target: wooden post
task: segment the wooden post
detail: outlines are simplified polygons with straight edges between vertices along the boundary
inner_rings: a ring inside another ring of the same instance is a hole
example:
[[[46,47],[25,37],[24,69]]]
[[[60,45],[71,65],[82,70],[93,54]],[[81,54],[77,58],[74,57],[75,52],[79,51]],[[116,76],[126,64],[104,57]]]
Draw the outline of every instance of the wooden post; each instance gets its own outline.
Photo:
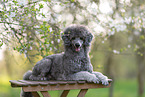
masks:
[[[32,92],[32,95],[35,97],[39,97],[41,96],[37,93],[39,92]]]
[[[67,97],[68,94],[70,90],[64,90],[61,95],[60,97]]]
[[[41,93],[43,96],[44,97],[51,97],[47,91],[41,91]]]
[[[81,89],[77,97],[84,97],[86,93],[88,90],[89,89]]]

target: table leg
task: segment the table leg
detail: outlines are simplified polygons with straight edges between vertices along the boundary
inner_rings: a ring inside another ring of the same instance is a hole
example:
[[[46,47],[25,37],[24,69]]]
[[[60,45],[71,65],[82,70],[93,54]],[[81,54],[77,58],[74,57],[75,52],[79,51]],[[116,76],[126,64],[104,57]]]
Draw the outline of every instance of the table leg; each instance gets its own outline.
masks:
[[[32,92],[32,95],[35,97],[39,97],[41,96],[37,93],[39,92]]]
[[[64,90],[61,95],[60,97],[67,97],[68,94],[70,90]]]
[[[81,89],[77,97],[84,97],[88,89]]]
[[[41,93],[43,96],[44,97],[51,97],[47,91],[41,91]]]

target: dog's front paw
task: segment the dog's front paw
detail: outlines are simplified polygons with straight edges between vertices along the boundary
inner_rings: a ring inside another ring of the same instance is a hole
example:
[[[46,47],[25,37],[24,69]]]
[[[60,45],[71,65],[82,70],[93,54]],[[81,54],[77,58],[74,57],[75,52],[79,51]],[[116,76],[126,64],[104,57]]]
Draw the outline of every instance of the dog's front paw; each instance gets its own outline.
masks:
[[[102,82],[102,84],[106,86],[110,85],[109,84],[108,79],[104,79],[100,81]]]
[[[90,82],[99,83],[100,80],[94,75],[87,78],[89,79],[86,81]]]
[[[100,80],[97,78],[93,78],[95,79],[91,79],[92,81],[93,82],[98,84]]]
[[[48,79],[45,77],[40,77],[41,82],[42,81],[46,81]]]
[[[47,77],[46,77],[39,75],[37,76],[37,80],[41,81],[45,81],[48,80]]]

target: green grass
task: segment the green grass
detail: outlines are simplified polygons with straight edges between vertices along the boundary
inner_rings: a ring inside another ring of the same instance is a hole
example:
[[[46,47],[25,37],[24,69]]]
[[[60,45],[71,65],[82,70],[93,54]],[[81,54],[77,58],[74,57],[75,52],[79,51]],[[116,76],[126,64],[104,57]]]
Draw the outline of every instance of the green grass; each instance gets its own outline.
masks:
[[[115,86],[114,93],[115,91],[114,96],[115,97],[137,97],[137,93],[138,89],[137,87],[137,83],[134,79],[133,81],[117,81],[115,82]]]
[[[135,80],[117,80],[119,81],[115,81],[114,90],[114,97],[137,97],[137,81]],[[19,96],[20,92],[21,89],[19,88],[11,88],[10,83],[6,82],[7,83],[1,83],[0,86],[0,97],[21,97]],[[89,90],[86,95],[85,97],[108,97],[109,92],[109,88],[100,88],[96,89],[89,89]],[[59,97],[59,96],[62,91],[49,91],[50,95],[53,97]],[[71,90],[69,94],[68,93],[68,97],[76,97],[77,93],[78,95],[79,90]],[[144,95],[143,97],[145,97],[145,92]]]

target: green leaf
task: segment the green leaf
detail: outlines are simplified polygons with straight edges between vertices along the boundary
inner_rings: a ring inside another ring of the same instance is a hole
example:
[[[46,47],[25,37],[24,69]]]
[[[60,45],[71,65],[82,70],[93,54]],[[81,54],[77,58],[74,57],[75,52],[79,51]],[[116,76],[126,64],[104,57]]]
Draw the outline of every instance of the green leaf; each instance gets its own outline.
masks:
[[[41,39],[45,38],[45,36],[42,36]]]
[[[42,47],[40,47],[40,50],[43,51],[45,49]]]
[[[14,0],[12,2],[15,4],[19,3],[18,2]]]
[[[51,0],[50,0],[42,0],[46,2],[48,2],[46,1],[51,2]]]
[[[43,4],[40,3],[39,5],[39,9],[43,8],[44,7]]]
[[[140,37],[141,40],[144,40],[145,38],[144,34],[143,36],[142,34]]]
[[[15,46],[14,48],[13,46],[13,50],[16,50]]]
[[[45,41],[44,44],[47,44],[47,41]]]
[[[139,52],[137,52],[138,55],[143,56],[143,53]]]
[[[5,18],[8,18],[7,14],[6,16],[5,14]]]
[[[51,2],[51,0],[46,0],[49,2]]]
[[[68,4],[70,2],[67,1],[65,2],[64,3],[64,4]]]
[[[4,42],[0,43],[0,47],[4,44],[2,43]]]
[[[123,52],[123,48],[122,49],[121,47],[120,52]]]
[[[71,2],[75,2],[75,0],[71,0]]]

